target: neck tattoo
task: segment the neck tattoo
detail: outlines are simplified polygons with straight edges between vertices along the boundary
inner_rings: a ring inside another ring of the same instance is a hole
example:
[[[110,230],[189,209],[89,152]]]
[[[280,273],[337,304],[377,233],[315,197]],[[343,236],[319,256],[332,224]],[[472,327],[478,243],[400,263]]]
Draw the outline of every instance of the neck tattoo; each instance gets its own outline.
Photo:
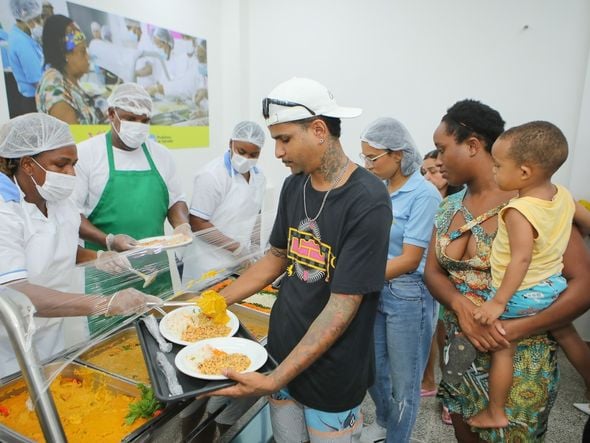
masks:
[[[343,177],[346,170],[347,170],[349,163],[348,157],[344,166],[337,177],[335,179],[330,188],[326,193],[323,198],[321,205],[318,212],[315,217],[312,218],[308,215],[306,203],[306,186],[310,179],[311,175],[308,175],[303,187],[303,194],[304,212],[306,217],[306,221],[311,222],[315,222],[320,215],[323,209],[328,196],[332,190],[336,187]]]

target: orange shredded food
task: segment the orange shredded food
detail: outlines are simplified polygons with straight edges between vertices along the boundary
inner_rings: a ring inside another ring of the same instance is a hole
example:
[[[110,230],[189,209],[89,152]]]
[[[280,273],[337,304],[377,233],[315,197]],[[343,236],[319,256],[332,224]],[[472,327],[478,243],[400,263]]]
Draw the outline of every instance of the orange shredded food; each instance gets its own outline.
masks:
[[[119,442],[126,436],[145,423],[147,419],[138,419],[131,425],[126,425],[124,419],[128,412],[128,407],[136,398],[109,389],[106,378],[100,383],[93,382],[93,377],[88,369],[80,368],[75,371],[73,377],[58,376],[51,385],[51,392],[61,420],[68,442],[99,442],[104,443]],[[5,426],[35,441],[44,442],[45,440],[35,413],[26,407],[26,402],[29,397],[24,381],[21,380],[10,386],[10,393],[5,389],[0,393],[0,397],[5,397],[1,404],[8,409],[8,416],[0,415],[0,423]]]

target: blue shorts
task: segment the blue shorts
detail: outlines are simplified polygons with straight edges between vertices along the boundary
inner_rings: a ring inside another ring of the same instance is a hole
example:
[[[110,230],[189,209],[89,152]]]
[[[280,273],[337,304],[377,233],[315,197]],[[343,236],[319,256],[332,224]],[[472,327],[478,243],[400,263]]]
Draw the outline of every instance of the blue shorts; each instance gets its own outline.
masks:
[[[274,439],[278,442],[304,442],[308,441],[312,443],[328,442],[333,443],[347,443],[359,441],[363,420],[359,405],[352,409],[340,412],[326,412],[304,406],[291,397],[288,390],[284,388],[270,396],[269,402]]]
[[[506,307],[505,311],[500,318],[503,319],[509,319],[525,317],[534,315],[550,306],[567,287],[567,281],[559,274],[550,277],[542,282],[530,288],[517,291],[510,299]],[[492,288],[491,296],[495,296],[496,288]]]

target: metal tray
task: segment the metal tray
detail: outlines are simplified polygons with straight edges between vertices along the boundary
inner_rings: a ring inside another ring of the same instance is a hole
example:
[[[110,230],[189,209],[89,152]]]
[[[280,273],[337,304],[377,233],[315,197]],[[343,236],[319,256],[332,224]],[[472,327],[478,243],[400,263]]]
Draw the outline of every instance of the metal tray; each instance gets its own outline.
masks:
[[[176,371],[179,383],[183,389],[183,393],[178,395],[172,395],[169,390],[166,380],[157,366],[156,359],[156,355],[159,350],[158,344],[147,329],[143,321],[137,320],[135,324],[150,377],[155,397],[162,402],[172,402],[188,398],[193,398],[199,395],[214,391],[221,388],[234,385],[235,381],[229,380],[215,381],[203,380],[187,376],[179,371]],[[276,368],[277,364],[275,360],[269,355],[267,361],[257,372],[265,373],[269,372]],[[172,367],[175,367],[174,361],[176,354],[184,347],[173,343],[172,352],[165,354]],[[241,324],[235,336],[257,341]]]
[[[136,329],[130,326],[115,333],[104,340],[78,357],[76,360],[85,365],[99,370],[133,383],[141,383],[149,385],[150,381],[143,359],[140,359],[134,363],[139,367],[145,368],[145,379],[128,371],[118,371],[110,368],[108,364],[103,365],[90,361],[95,357],[105,352],[112,352],[112,350],[126,340],[135,338],[137,339]],[[124,356],[115,355],[110,358],[111,361],[116,361]]]
[[[116,393],[124,394],[135,398],[139,398],[140,394],[134,384],[80,364],[73,362],[65,367],[60,374],[66,377],[76,378],[75,370],[83,369],[85,376],[88,376],[93,385],[104,385],[110,390]],[[128,434],[122,440],[122,442],[128,442],[136,440],[139,436],[149,429],[163,424],[172,418],[173,414],[177,412],[175,408],[167,409],[160,415],[151,419]],[[17,377],[0,388],[0,403],[10,396],[17,395],[27,390],[22,377]],[[0,441],[5,442],[32,442],[34,441],[15,431],[7,426],[0,424]],[[55,362],[44,366],[45,373],[50,374],[54,373],[57,367],[61,366],[64,362]]]
[[[228,307],[228,310],[232,311],[237,316],[241,323],[248,331],[251,334],[257,339],[259,343],[265,346],[267,342],[268,331],[269,327],[269,314],[264,313],[238,304],[234,304]]]

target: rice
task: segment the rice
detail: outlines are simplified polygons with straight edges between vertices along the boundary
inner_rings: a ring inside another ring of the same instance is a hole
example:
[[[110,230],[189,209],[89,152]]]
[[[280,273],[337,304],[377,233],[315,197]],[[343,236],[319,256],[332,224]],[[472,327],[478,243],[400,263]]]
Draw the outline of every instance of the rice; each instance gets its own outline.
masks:
[[[194,342],[206,338],[211,338],[228,336],[231,329],[229,326],[216,324],[212,319],[195,309],[193,312],[179,312],[169,317],[167,321],[166,327],[174,336],[178,337],[182,340],[189,342]]]
[[[198,366],[198,370],[202,373],[208,375],[217,375],[222,374],[223,369],[230,368],[238,372],[243,372],[250,366],[251,362],[250,358],[244,354],[236,353],[227,353],[218,349],[212,349],[212,356],[203,360]]]

